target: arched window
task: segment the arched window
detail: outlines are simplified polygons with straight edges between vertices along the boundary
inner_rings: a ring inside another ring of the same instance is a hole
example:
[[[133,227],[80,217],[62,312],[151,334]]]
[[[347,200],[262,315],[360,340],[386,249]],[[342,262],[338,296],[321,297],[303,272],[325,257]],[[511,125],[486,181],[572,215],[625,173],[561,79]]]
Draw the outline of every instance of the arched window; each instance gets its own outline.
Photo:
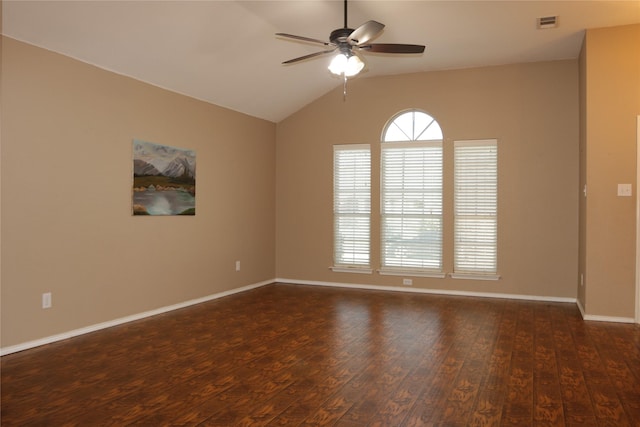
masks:
[[[453,218],[453,230],[448,230],[453,240],[453,265],[443,266],[443,131],[436,119],[423,111],[412,109],[395,114],[384,126],[381,139],[380,176],[372,177],[370,144],[334,146],[334,271],[372,274],[371,239],[371,181],[380,179],[380,274],[445,278],[446,270],[452,268],[449,276],[456,279],[497,280],[498,234],[498,143],[496,139],[453,141],[446,148],[449,152],[448,188],[453,188],[453,199],[447,215]]]
[[[440,125],[434,118],[420,110],[408,110],[394,116],[387,124],[382,132],[381,173],[381,274],[405,274],[444,277],[442,270],[442,259],[443,135]]]
[[[385,127],[382,139],[383,142],[409,141],[441,141],[443,138],[441,127],[435,119],[429,115],[419,110],[410,110],[397,115],[390,120]]]

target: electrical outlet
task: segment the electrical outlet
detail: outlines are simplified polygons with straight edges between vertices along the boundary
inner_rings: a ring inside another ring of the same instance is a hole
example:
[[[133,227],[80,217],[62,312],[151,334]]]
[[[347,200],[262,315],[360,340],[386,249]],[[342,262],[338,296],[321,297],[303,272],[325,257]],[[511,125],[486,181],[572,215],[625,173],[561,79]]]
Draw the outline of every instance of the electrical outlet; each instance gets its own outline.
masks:
[[[235,268],[236,272],[239,272],[241,269],[241,265],[239,260],[235,262]]]
[[[42,308],[44,309],[51,308],[52,306],[52,296],[51,292],[47,292],[42,294]]]
[[[403,285],[411,286],[412,284],[412,279],[408,279],[406,278],[404,279],[403,280]]]

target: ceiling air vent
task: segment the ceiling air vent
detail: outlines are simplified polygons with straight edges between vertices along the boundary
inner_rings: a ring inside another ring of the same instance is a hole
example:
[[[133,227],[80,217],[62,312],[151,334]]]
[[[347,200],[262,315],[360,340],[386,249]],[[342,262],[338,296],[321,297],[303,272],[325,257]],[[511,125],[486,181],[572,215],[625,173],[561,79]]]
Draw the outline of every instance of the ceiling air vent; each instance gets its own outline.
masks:
[[[544,29],[553,28],[557,27],[557,16],[549,16],[547,17],[543,17],[537,18],[537,28],[540,29]]]

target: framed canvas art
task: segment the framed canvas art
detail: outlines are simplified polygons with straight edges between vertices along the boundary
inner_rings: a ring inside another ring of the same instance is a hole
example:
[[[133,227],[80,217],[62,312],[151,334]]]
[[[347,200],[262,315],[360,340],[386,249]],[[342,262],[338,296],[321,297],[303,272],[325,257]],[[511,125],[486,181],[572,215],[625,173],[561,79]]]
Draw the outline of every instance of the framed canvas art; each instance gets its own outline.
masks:
[[[133,140],[133,176],[132,211],[133,215],[195,215],[196,177],[196,151],[137,140]]]

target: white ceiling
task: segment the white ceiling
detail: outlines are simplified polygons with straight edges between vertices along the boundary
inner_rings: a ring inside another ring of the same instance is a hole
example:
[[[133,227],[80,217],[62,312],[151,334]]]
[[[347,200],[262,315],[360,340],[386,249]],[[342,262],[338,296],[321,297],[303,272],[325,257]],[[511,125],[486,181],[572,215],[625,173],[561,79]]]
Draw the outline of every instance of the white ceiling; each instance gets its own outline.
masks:
[[[343,2],[334,0],[262,1],[19,1],[3,0],[3,34],[145,82],[276,123],[342,83],[328,73],[327,68],[330,57],[326,56],[290,65],[281,65],[282,61],[322,50],[321,46],[278,38],[273,34],[279,31],[328,41],[330,31],[343,26]],[[353,1],[348,2],[348,23],[352,29],[371,19],[386,24],[385,31],[372,42],[424,44],[427,50],[420,55],[363,54],[367,66],[358,78],[373,76],[513,63],[574,58],[578,56],[585,29],[640,23],[640,1],[451,1]],[[536,30],[536,17],[558,15],[558,28]]]

